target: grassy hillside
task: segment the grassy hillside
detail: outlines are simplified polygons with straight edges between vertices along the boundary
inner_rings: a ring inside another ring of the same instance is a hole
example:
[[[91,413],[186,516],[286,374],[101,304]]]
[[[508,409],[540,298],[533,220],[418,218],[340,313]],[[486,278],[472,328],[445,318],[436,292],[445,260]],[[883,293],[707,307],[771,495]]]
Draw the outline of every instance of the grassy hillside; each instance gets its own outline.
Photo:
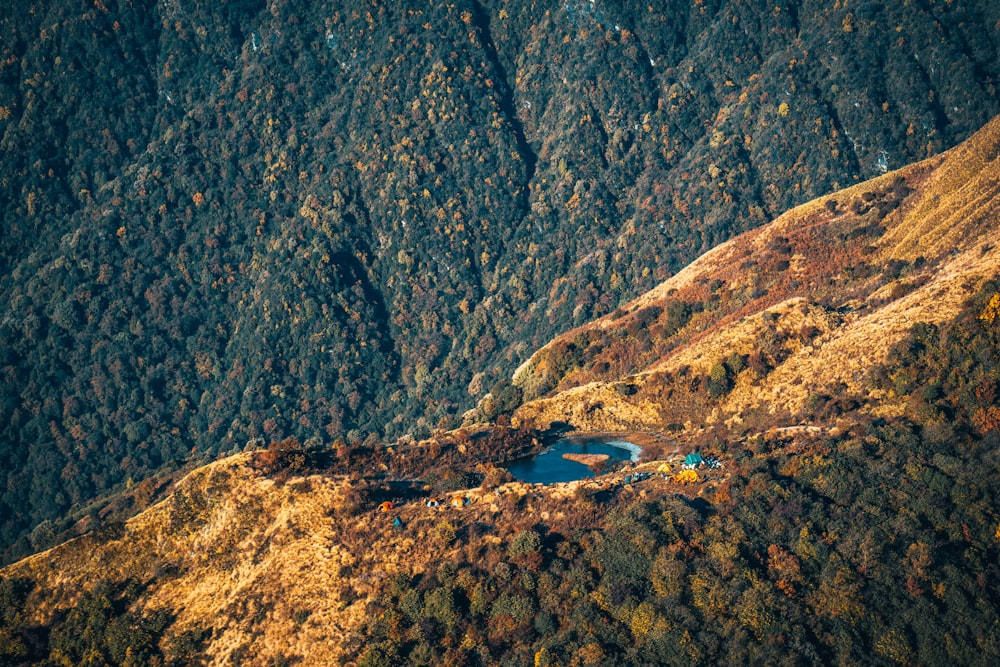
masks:
[[[526,403],[496,424],[439,432],[430,438],[324,449],[285,440],[196,469],[178,481],[160,501],[147,489],[144,510],[0,570],[0,659],[11,664],[351,664],[364,665],[817,664],[995,664],[1000,657],[1000,514],[996,500],[1000,491],[1000,272],[996,266],[994,198],[974,196],[995,187],[1000,163],[1000,119],[949,153],[805,205],[710,252],[635,302],[542,348],[499,394],[515,397],[554,372],[555,393]],[[583,429],[643,427],[644,459],[586,481],[535,487],[510,480],[501,465],[542,445],[537,427],[566,419]],[[719,465],[684,471],[682,454],[697,450]],[[610,368],[614,359],[641,369]]]
[[[967,142],[952,151],[791,210],[771,224],[723,244],[647,294],[600,320],[562,335],[536,353],[515,375],[514,382],[526,399],[554,390],[553,396],[526,403],[516,414],[539,425],[556,420],[584,428],[659,428],[724,424],[737,433],[750,432],[779,415],[788,422],[812,419],[826,406],[841,403],[865,404],[877,415],[899,414],[899,398],[873,388],[871,372],[917,321],[938,324],[953,318],[970,292],[1000,271],[1000,256],[993,240],[1000,198],[1000,121],[994,120]],[[826,411],[824,422],[834,424],[836,413]]]
[[[607,313],[654,286],[709,248],[810,199],[953,146],[997,113],[998,9],[990,0],[872,4],[784,2],[763,9],[740,2],[433,2],[405,10],[388,3],[259,1],[185,2],[51,0],[17,4],[0,19],[0,300],[5,314],[0,322],[0,470],[4,470],[0,540],[8,555],[45,547],[45,532],[29,532],[109,489],[196,454],[233,453],[251,442],[296,438],[352,442],[446,428],[553,335]]]
[[[851,426],[829,433],[781,428],[735,441],[717,437],[701,451],[722,461],[721,470],[699,472],[693,485],[661,477],[662,461],[655,459],[627,472],[653,471],[649,480],[627,484],[621,471],[588,483],[541,487],[491,482],[442,496],[443,508],[424,507],[425,491],[409,495],[372,475],[315,468],[316,461],[288,449],[279,457],[242,454],[198,470],[181,481],[169,497],[122,526],[105,528],[0,571],[0,656],[11,664],[78,664],[85,659],[103,664],[279,664],[344,662],[368,665],[604,664],[716,664],[726,662],[889,664],[993,664],[1000,655],[997,600],[998,525],[996,382],[1000,367],[996,318],[999,283],[992,281],[941,328],[922,324],[897,347],[877,375],[909,400],[905,416],[882,419],[847,412]],[[455,459],[464,445],[448,438],[420,444]],[[406,502],[387,515],[375,510],[385,498]],[[381,456],[399,464],[403,451],[380,447]],[[463,509],[449,509],[452,496],[470,501]],[[663,457],[678,470],[678,456]]]

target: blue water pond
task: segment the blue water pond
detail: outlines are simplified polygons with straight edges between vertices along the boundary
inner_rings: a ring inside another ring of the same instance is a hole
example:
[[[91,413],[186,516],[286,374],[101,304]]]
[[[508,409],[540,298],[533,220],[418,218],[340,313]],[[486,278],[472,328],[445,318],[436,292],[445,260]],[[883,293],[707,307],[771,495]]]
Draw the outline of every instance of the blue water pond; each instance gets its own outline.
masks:
[[[610,457],[604,466],[605,471],[622,461],[637,461],[642,448],[633,443],[619,439],[603,438],[565,438],[557,441],[540,453],[512,461],[504,466],[517,479],[523,482],[535,484],[549,484],[573,481],[595,476],[594,472],[587,466],[577,462],[564,459],[562,454],[604,454]]]

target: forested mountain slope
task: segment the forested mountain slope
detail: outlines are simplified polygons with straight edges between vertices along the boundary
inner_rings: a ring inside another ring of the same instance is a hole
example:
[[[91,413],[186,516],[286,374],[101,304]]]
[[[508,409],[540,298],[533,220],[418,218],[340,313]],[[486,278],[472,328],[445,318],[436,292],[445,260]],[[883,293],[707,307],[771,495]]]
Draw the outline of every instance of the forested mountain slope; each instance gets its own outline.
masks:
[[[29,544],[26,532],[111,487],[198,452],[229,452],[254,439],[363,439],[447,426],[550,337],[639,295],[718,242],[766,222],[790,206],[952,146],[1000,111],[996,88],[1000,11],[990,0],[898,3],[588,2],[430,2],[410,7],[378,2],[55,1],[14,3],[0,20],[0,272],[2,395],[0,402],[1,544],[23,550],[45,546],[45,530]]]
[[[516,414],[540,427],[556,421],[587,429],[696,428],[715,423],[745,434],[780,419],[799,422],[822,415],[827,422],[848,405],[884,416],[902,413],[905,394],[875,371],[917,322],[935,326],[954,318],[971,292],[1000,273],[1000,248],[994,243],[1000,211],[1000,116],[963,144],[938,156],[793,209],[773,222],[718,246],[651,291],[605,317],[561,335],[533,355],[515,374],[513,392],[528,401]],[[554,395],[529,401],[547,392]]]
[[[1000,182],[1000,117],[966,142],[942,155],[806,204],[709,252],[619,312],[571,332],[539,350],[500,394],[557,385],[550,395],[519,406],[507,427],[492,423],[436,433],[427,439],[308,449],[291,439],[211,463],[185,475],[156,503],[156,489],[141,483],[116,501],[137,514],[123,523],[107,513],[97,529],[0,570],[0,660],[7,664],[137,664],[574,665],[858,664],[995,665],[1000,657],[1000,252],[995,245]],[[618,434],[645,443],[642,461],[606,470],[595,479],[543,486],[513,482],[499,465],[542,446],[536,426],[566,419],[582,429],[640,426],[648,432]],[[713,463],[685,470],[685,454],[696,451]]]

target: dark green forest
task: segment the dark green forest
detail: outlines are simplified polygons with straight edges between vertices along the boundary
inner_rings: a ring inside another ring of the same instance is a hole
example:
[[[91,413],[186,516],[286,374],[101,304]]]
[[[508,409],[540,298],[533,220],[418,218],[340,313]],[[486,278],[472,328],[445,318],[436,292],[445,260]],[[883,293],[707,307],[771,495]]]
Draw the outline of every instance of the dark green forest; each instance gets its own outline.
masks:
[[[940,328],[920,323],[872,376],[874,386],[891,387],[910,400],[905,415],[892,419],[862,418],[850,431],[823,437],[754,436],[741,441],[715,440],[706,446],[736,464],[729,479],[699,498],[670,494],[579,497],[564,509],[572,514],[558,529],[544,524],[511,526],[500,543],[476,539],[470,529],[460,556],[416,577],[399,575],[370,609],[369,622],[354,643],[359,665],[440,665],[757,664],[994,665],[1000,658],[1000,526],[995,521],[1000,482],[998,382],[1000,378],[1000,282],[994,281],[966,304],[963,314]]]
[[[53,0],[11,4],[0,17],[0,370],[0,546],[4,561],[47,545],[63,526],[51,522],[102,493],[194,456],[210,456],[289,437],[358,443],[459,425],[462,414],[552,335],[615,309],[721,241],[767,221],[793,205],[951,147],[999,112],[1000,8],[992,0],[752,3],[721,0],[626,2],[461,1],[411,4],[371,2]]]
[[[1000,530],[996,504],[1000,491],[1000,393],[1000,280],[993,280],[967,301],[958,317],[937,327],[919,322],[870,378],[872,388],[891,388],[909,400],[903,414],[890,418],[858,416],[850,428],[818,435],[773,433],[732,439],[707,432],[701,450],[726,461],[726,476],[697,492],[677,493],[678,487],[652,483],[599,491],[580,486],[573,497],[549,501],[562,518],[540,524],[515,494],[505,503],[507,519],[487,523],[453,514],[437,518],[432,540],[454,548],[423,572],[385,578],[368,603],[365,621],[348,642],[350,663],[366,667],[408,665],[706,665],[729,664],[808,665],[995,665],[1000,658]],[[114,569],[114,574],[77,595],[73,605],[39,624],[28,601],[38,583],[28,578],[0,578],[0,664],[188,665],[205,663],[204,646],[219,633],[210,623],[163,638],[173,619],[169,609],[142,607],[142,595],[151,582],[137,570]],[[277,479],[305,464],[274,450],[257,457]],[[97,536],[99,542],[121,538],[124,529]],[[280,664],[302,664],[301,656],[290,654]],[[515,444],[500,437],[491,450]],[[311,610],[301,607],[296,616],[304,622]]]

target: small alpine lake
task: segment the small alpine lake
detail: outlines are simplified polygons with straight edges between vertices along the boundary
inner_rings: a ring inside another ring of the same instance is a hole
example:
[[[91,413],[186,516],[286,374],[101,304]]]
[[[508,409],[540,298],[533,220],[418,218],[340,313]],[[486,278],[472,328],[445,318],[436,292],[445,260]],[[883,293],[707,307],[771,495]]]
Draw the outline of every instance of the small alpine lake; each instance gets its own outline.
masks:
[[[555,441],[542,452],[510,461],[504,466],[517,480],[532,484],[548,484],[574,481],[595,476],[595,470],[583,463],[565,457],[565,455],[581,460],[605,460],[596,466],[603,470],[607,470],[624,461],[637,461],[641,452],[641,447],[619,437],[565,437]]]

